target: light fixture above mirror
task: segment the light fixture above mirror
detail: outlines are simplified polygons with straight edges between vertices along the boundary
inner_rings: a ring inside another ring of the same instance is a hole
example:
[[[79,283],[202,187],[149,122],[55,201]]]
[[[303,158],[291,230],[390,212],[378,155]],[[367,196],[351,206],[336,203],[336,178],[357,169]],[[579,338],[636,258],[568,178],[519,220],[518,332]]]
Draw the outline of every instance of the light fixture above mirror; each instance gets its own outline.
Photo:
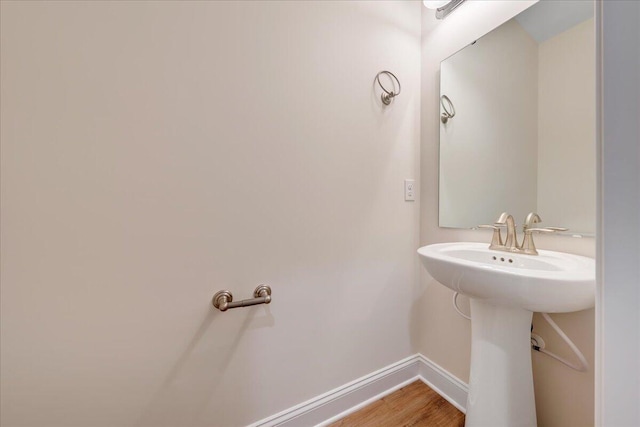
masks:
[[[424,0],[423,3],[425,7],[436,10],[436,19],[443,19],[447,16],[452,12],[466,0]]]

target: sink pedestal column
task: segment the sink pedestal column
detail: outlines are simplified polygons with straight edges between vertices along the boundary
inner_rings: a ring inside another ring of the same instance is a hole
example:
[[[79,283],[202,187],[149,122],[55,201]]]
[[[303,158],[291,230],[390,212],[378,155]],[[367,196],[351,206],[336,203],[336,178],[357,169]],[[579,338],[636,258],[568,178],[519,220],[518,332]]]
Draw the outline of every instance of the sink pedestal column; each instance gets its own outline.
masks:
[[[537,426],[536,418],[531,357],[530,330],[533,313],[524,309],[492,305],[477,299],[471,299],[472,335],[470,378],[465,427],[492,427]]]

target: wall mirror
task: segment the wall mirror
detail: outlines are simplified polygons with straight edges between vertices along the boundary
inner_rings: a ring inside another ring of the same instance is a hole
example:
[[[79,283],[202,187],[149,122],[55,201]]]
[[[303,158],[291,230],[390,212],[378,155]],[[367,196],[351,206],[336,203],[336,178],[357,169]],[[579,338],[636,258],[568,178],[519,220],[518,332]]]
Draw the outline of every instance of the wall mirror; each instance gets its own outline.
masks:
[[[440,140],[439,223],[441,227],[472,228],[480,224],[492,224],[502,211],[510,212],[520,225],[529,211],[539,212],[545,226],[569,227],[568,234],[595,235],[596,164],[595,131],[595,57],[594,4],[590,1],[555,1],[539,2],[441,62],[440,87]]]

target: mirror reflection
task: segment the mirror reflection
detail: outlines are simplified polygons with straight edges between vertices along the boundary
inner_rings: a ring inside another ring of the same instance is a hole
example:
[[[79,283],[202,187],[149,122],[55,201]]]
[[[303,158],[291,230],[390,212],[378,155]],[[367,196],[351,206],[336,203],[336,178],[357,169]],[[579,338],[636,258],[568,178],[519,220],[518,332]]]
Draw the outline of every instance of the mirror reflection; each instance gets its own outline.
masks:
[[[595,231],[595,39],[592,1],[543,1],[536,4],[442,62],[441,66],[439,222],[441,227],[472,228],[480,224],[492,224],[502,211],[510,212],[520,224],[531,210],[539,213],[545,226],[568,227],[570,234],[594,235]]]

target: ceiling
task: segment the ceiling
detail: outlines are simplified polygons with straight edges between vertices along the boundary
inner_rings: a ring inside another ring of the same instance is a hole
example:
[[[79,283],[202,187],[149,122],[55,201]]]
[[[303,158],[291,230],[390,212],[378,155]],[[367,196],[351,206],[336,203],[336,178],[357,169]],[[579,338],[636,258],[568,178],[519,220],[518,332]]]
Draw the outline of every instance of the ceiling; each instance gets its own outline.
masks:
[[[539,43],[544,41],[571,28],[580,23],[594,16],[594,2],[591,0],[541,0],[515,17],[521,26]]]

